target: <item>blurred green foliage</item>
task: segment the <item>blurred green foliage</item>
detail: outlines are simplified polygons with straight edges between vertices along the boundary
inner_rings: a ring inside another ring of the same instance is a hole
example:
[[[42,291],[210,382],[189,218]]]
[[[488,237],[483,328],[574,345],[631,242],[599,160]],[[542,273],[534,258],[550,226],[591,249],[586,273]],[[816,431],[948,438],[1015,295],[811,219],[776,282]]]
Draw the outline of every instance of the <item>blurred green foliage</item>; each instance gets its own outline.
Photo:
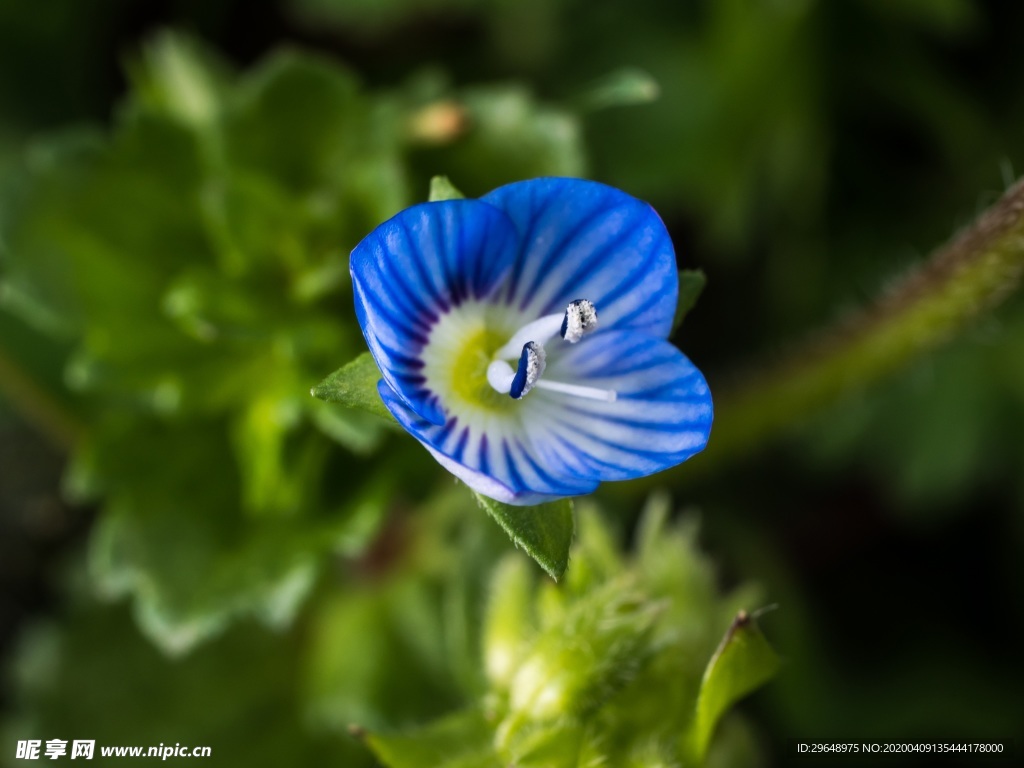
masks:
[[[254,614],[274,625],[289,623],[312,585],[320,562],[330,552],[359,551],[383,514],[385,471],[346,471],[342,482],[331,482],[330,465],[356,467],[383,439],[382,422],[309,398],[310,384],[363,346],[356,325],[340,318],[339,297],[349,291],[345,253],[367,231],[411,201],[405,156],[419,137],[411,123],[421,113],[399,93],[374,97],[362,93],[353,75],[319,57],[279,52],[242,78],[190,40],[167,35],[153,42],[130,67],[134,96],[121,108],[112,137],[79,132],[35,145],[6,227],[5,300],[27,321],[74,346],[63,378],[84,400],[86,429],[69,475],[69,489],[81,500],[103,498],[106,509],[92,538],[90,567],[106,595],[132,595],[142,627],[169,651],[185,651],[236,615]],[[465,151],[485,167],[491,134],[515,129],[498,120],[479,123]],[[530,121],[531,100],[521,89],[512,101],[514,121]],[[488,115],[487,100],[507,97],[479,88],[467,100]],[[574,171],[555,139],[551,172]],[[537,120],[543,126],[553,112],[540,111]]]
[[[719,598],[712,565],[696,552],[694,525],[666,531],[667,500],[654,498],[644,511],[635,556],[625,558],[592,505],[581,514],[581,528],[563,588],[545,580],[539,584],[525,559],[508,554],[495,566],[484,613],[482,650],[486,689],[471,708],[411,732],[362,735],[384,764],[397,768],[440,768],[444,766],[535,766],[597,764],[620,765],[701,765],[720,717],[734,700],[759,685],[776,670],[777,658],[746,614],[726,632],[733,615],[757,597],[749,586]],[[750,763],[751,755],[733,754],[737,761]],[[731,739],[719,748],[736,751]],[[720,649],[714,647],[725,632]]]
[[[619,483],[577,510],[578,542],[561,584],[548,584],[465,492],[383,419],[309,397],[310,388],[365,349],[350,309],[346,255],[364,234],[398,209],[427,197],[430,177],[443,172],[470,197],[530,175],[591,175],[651,201],[668,224],[695,301],[676,337],[719,392],[725,368],[744,392],[759,388],[758,358],[860,304],[994,200],[1024,162],[1024,65],[1016,39],[1024,14],[1012,4],[958,0],[637,0],[630,2],[437,0],[130,3],[53,0],[45,12],[12,2],[0,10],[0,426],[23,418],[72,455],[63,488],[78,510],[96,510],[87,538],[65,543],[70,563],[46,573],[59,600],[22,633],[13,660],[3,750],[18,739],[84,737],[108,744],[210,743],[218,764],[373,764],[368,744],[386,764],[418,766],[435,749],[466,765],[542,762],[653,765],[696,757],[697,736],[681,743],[706,667],[738,607],[757,608],[753,592],[719,594],[713,569],[694,549],[694,530],[634,526],[646,489]],[[1007,682],[1021,677],[1024,403],[1022,302],[1014,299],[965,335],[868,391],[860,389],[798,425],[769,451],[707,473],[679,470],[657,479],[704,509],[702,537],[722,563],[727,584],[753,577],[782,609],[764,622],[787,664],[757,703],[757,720],[727,714],[709,745],[708,766],[769,763],[790,738],[1006,738],[1024,718],[1024,700]],[[523,670],[533,663],[564,684],[548,712]],[[368,729],[363,746],[346,734],[351,723]],[[152,33],[167,24],[200,33]]]
[[[729,659],[715,648],[737,610],[756,604],[757,590],[747,586],[720,597],[712,564],[696,550],[693,524],[666,531],[667,500],[655,498],[648,506],[636,554],[624,557],[596,507],[588,504],[564,587],[541,578],[486,517],[479,515],[464,491],[455,489],[411,515],[393,520],[381,546],[346,566],[346,577],[323,584],[302,620],[289,632],[271,632],[248,621],[238,624],[183,658],[169,659],[133,631],[123,608],[97,604],[84,587],[80,563],[71,568],[75,590],[63,624],[44,623],[24,635],[15,658],[18,716],[5,724],[5,742],[38,733],[49,739],[86,734],[102,745],[176,743],[211,746],[217,765],[291,764],[372,765],[369,752],[346,734],[352,724],[373,730],[366,743],[386,765],[400,766],[453,765],[503,765],[511,755],[519,765],[571,765],[586,755],[614,760],[677,760],[696,765],[691,738],[710,739],[722,711],[697,719],[697,696],[735,696],[773,672],[775,659],[753,624],[742,625],[745,642]],[[750,765],[749,742],[729,739],[710,747]],[[410,727],[462,707],[470,707],[419,730]],[[741,718],[732,717],[722,734],[747,730]],[[733,679],[703,672],[726,664]],[[733,629],[722,648],[738,645]]]

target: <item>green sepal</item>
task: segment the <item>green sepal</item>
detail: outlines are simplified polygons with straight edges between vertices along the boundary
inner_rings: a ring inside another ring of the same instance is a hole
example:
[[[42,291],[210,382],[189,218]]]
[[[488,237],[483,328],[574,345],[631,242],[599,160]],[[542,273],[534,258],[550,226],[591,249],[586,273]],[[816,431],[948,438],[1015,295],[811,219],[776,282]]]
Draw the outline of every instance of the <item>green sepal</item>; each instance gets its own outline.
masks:
[[[499,502],[479,494],[475,494],[478,504],[491,515],[505,531],[517,546],[525,550],[556,582],[563,575],[568,564],[569,552],[574,532],[573,505],[571,500],[565,499],[534,506],[513,506]]]
[[[392,416],[383,403],[378,393],[377,384],[380,379],[380,372],[370,352],[364,352],[346,365],[332,373],[311,389],[311,395],[316,398],[328,402],[341,404],[347,407],[361,409],[392,421]]]
[[[679,295],[672,327],[673,332],[679,328],[685,317],[695,306],[706,285],[707,279],[703,270],[698,269],[694,270],[679,270]]]
[[[434,202],[460,199],[464,199],[465,195],[453,185],[447,176],[439,175],[431,177],[428,202]]]
[[[754,618],[745,611],[739,611],[705,670],[696,704],[695,716],[686,735],[687,750],[694,759],[694,764],[702,764],[716,726],[721,718],[733,704],[771,679],[780,667],[779,658],[761,632]]]

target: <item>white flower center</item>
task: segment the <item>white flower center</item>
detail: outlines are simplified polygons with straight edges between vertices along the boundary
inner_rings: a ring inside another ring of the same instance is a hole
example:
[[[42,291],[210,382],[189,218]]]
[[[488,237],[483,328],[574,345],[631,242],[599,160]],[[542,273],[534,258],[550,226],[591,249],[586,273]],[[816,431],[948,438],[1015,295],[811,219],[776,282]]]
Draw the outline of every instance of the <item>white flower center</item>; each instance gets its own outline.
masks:
[[[577,343],[583,336],[597,329],[597,313],[593,303],[585,299],[570,302],[564,314],[555,314],[544,316],[525,325],[514,333],[507,343],[495,352],[494,357],[487,370],[487,379],[492,388],[501,393],[507,393],[514,399],[521,399],[534,387],[594,400],[613,402],[616,398],[616,391],[543,379],[546,362],[545,345],[557,335],[569,343]],[[515,370],[508,361],[517,358],[518,364]]]

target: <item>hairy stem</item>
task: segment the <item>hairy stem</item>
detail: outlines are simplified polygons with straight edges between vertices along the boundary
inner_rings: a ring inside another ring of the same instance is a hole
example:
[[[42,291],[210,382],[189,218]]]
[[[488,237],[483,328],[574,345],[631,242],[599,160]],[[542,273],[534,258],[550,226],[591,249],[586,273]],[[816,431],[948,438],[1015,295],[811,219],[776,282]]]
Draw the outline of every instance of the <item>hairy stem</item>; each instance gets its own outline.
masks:
[[[1024,181],[1017,183],[968,227],[916,268],[894,283],[874,304],[846,318],[835,327],[794,348],[775,363],[761,370],[752,370],[734,380],[733,386],[716,391],[716,420],[709,445],[700,463],[706,469],[756,448],[812,410],[834,401],[849,391],[862,388],[955,334],[981,313],[1000,302],[1017,287],[1024,267]]]

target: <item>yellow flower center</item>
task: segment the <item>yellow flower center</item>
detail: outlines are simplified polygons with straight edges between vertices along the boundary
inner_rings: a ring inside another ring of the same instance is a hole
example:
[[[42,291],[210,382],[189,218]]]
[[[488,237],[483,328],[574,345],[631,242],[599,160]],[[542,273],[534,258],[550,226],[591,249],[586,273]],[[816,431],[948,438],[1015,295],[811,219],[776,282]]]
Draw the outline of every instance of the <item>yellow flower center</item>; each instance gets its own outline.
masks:
[[[508,335],[483,326],[468,338],[456,356],[451,367],[451,393],[465,404],[493,411],[507,411],[514,405],[514,401],[505,394],[497,392],[489,383],[487,377],[487,369],[494,357],[494,353],[507,341]]]

